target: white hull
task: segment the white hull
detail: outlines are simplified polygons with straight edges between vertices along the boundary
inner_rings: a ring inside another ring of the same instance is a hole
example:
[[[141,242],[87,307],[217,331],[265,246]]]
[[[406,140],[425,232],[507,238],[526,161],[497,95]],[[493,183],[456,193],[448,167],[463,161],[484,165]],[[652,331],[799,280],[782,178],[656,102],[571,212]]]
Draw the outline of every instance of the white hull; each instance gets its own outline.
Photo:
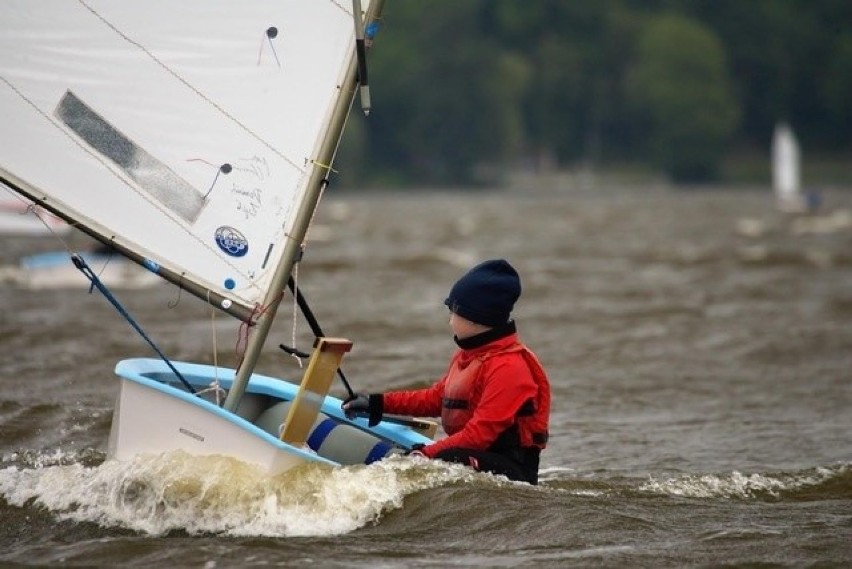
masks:
[[[247,463],[253,463],[272,475],[278,474],[296,466],[323,459],[273,441],[270,437],[252,432],[249,424],[241,425],[218,415],[204,407],[141,385],[122,378],[120,391],[114,413],[108,453],[112,459],[128,460],[138,455],[154,455],[176,451],[183,451],[193,455],[219,455],[232,457]]]
[[[238,414],[231,413],[212,402],[212,392],[200,397],[160,380],[176,381],[167,366],[159,360],[137,359],[120,361],[116,369],[120,382],[120,389],[114,412],[108,450],[109,459],[128,460],[139,455],[157,455],[179,450],[194,455],[220,455],[255,464],[270,475],[278,474],[300,465],[316,462],[337,466],[342,463],[327,458],[310,449],[297,448],[283,442],[253,422],[277,402],[292,400],[298,387],[291,383],[259,375],[253,376]],[[330,452],[348,454],[356,458],[343,464],[365,464],[373,460],[369,447],[377,445],[387,449],[392,445],[408,447],[416,443],[428,443],[429,439],[409,428],[384,422],[369,430],[365,419],[347,420],[340,410],[340,399],[328,396],[322,408],[322,420],[333,419],[340,428],[332,429],[335,436],[328,436],[328,430],[322,431],[322,440],[315,439],[318,453],[328,453],[328,440],[335,446]],[[193,364],[173,362],[181,373],[199,391],[208,387],[214,377],[218,377],[223,388],[231,387],[235,371]],[[364,436],[369,439],[368,446],[353,454],[353,448],[363,443]]]

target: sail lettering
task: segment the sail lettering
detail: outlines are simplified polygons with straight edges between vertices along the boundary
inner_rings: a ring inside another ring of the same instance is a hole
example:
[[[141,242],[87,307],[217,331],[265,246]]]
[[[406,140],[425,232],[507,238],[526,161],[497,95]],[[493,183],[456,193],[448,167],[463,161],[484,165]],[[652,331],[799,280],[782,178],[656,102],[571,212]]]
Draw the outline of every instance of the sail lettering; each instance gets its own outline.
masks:
[[[262,202],[262,191],[258,188],[245,189],[235,185],[232,186],[231,192],[236,198],[237,205],[236,209],[244,215],[246,220],[258,215]]]
[[[239,165],[234,168],[240,172],[261,180],[265,180],[269,176],[270,170],[266,158],[256,155],[247,159],[240,159]]]

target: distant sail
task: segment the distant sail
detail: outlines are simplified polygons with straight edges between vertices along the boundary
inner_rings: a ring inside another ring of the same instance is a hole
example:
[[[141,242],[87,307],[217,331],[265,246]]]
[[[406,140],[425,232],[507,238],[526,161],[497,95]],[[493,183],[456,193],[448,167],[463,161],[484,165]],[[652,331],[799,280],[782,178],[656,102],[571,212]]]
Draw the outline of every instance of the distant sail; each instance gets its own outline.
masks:
[[[779,208],[785,211],[801,211],[805,209],[805,199],[802,192],[801,183],[800,160],[800,151],[798,142],[790,126],[785,123],[778,123],[775,128],[772,141],[772,180],[777,202]]]

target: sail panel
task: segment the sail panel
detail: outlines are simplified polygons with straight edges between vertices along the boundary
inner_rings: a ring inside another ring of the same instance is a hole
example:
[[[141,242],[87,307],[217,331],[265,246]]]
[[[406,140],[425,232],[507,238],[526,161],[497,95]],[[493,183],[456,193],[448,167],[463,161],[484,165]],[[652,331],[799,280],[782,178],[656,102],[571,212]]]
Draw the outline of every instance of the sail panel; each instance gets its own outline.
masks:
[[[148,1],[138,3],[58,0],[40,3],[37,11],[28,0],[4,2],[0,42],[0,104],[5,122],[0,142],[0,172],[23,183],[60,212],[160,265],[185,275],[186,279],[248,307],[261,302],[306,189],[315,158],[354,52],[354,25],[346,3],[322,0]]]

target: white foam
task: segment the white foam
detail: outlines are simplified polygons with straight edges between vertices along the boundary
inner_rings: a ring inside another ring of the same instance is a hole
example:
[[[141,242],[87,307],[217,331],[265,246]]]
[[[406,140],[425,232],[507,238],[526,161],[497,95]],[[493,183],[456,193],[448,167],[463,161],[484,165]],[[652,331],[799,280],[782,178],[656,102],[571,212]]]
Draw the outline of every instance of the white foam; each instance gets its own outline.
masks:
[[[79,463],[61,464],[61,457],[51,456],[45,460],[27,461],[51,465],[28,467],[11,466],[0,470],[0,494],[13,506],[26,507],[31,503],[49,510],[61,519],[95,523],[107,527],[121,527],[153,535],[160,535],[173,530],[184,530],[191,534],[208,533],[243,536],[323,536],[343,534],[377,521],[387,512],[401,507],[406,496],[417,491],[482,476],[462,466],[427,460],[396,457],[368,466],[333,468],[322,465],[311,465],[271,478],[249,465],[224,457],[195,457],[180,453],[154,457],[141,457],[128,462],[108,461],[90,468]]]
[[[679,496],[703,498],[719,497],[738,498],[750,498],[760,495],[778,496],[782,491],[791,491],[820,484],[836,476],[841,475],[851,466],[847,464],[842,464],[835,467],[822,467],[790,474],[768,474],[754,473],[748,475],[735,471],[727,475],[690,475],[662,480],[657,480],[651,477],[648,482],[640,486],[640,490]]]

